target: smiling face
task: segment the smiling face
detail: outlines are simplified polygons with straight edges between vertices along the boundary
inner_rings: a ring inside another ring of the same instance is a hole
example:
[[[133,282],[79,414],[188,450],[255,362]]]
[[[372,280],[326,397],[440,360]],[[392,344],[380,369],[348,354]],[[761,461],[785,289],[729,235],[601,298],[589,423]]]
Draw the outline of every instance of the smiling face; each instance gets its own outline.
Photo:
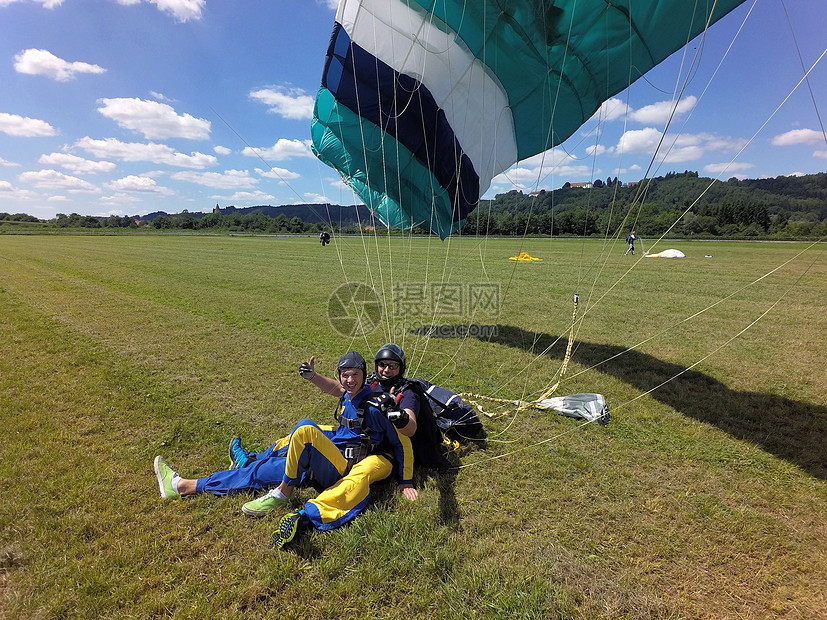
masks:
[[[382,360],[377,363],[377,373],[382,380],[386,380],[394,378],[400,373],[400,363],[393,361],[388,361]]]
[[[365,377],[364,373],[361,369],[353,368],[347,368],[340,371],[339,378],[341,384],[349,395],[352,397],[358,394],[361,390],[364,384]]]

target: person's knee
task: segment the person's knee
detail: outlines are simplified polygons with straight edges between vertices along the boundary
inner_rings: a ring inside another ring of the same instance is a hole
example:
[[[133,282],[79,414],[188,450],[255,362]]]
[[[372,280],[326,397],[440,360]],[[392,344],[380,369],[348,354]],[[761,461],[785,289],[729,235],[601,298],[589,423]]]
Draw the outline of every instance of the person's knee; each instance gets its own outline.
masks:
[[[321,432],[315,423],[308,419],[304,419],[297,423],[291,435],[290,441],[298,440],[304,443],[316,434]]]

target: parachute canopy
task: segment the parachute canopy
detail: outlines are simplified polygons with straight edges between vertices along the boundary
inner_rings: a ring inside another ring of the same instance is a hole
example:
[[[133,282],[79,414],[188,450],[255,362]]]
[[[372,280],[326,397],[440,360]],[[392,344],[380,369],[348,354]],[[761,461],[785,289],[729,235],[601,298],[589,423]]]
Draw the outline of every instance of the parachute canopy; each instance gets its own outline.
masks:
[[[607,425],[610,419],[608,407],[605,402],[603,395],[595,393],[580,393],[572,395],[544,399],[535,403],[535,407],[542,409],[553,409],[566,416],[585,420],[600,425]]]
[[[539,258],[533,257],[527,252],[521,252],[516,256],[510,257],[510,260],[519,261],[538,261],[543,260]]]
[[[653,254],[645,254],[645,258],[682,258],[686,256],[682,251],[675,249],[669,249]]]
[[[495,176],[520,160],[544,151],[565,140],[600,107],[601,103],[624,88],[744,0],[718,0],[713,3],[696,3],[683,0],[422,0],[341,0],[326,58],[311,129],[313,153],[333,167],[379,219],[388,227],[424,226],[444,238],[461,227]]]

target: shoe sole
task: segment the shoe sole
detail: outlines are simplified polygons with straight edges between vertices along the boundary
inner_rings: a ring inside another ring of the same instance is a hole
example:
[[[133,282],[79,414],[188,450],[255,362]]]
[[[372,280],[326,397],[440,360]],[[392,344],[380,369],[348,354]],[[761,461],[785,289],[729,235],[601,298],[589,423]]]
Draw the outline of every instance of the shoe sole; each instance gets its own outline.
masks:
[[[298,530],[301,519],[301,515],[297,513],[291,513],[283,517],[279,523],[279,528],[273,537],[276,547],[280,549],[293,540]]]
[[[240,437],[236,436],[231,441],[228,447],[229,467],[228,469],[231,470],[238,469],[237,464],[233,457],[232,448],[234,443],[236,439],[240,439]]]

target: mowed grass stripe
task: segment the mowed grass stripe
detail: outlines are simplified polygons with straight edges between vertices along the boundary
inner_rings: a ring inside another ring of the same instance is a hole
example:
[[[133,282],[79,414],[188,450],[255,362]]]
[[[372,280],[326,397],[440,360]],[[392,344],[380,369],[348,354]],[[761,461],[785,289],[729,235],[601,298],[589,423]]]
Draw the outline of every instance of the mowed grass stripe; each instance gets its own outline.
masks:
[[[3,448],[2,556],[0,599],[11,617],[404,617],[442,618],[563,617],[817,617],[825,607],[825,482],[795,464],[823,459],[819,441],[825,429],[819,369],[808,365],[814,343],[824,342],[820,262],[792,299],[753,331],[665,393],[637,399],[616,412],[609,427],[574,429],[576,422],[538,410],[485,421],[493,440],[485,450],[467,450],[460,472],[422,479],[419,503],[400,502],[390,486],[377,489],[377,504],[350,527],[303,539],[293,552],[275,553],[268,538],[276,520],[251,521],[238,511],[248,496],[161,503],[150,463],[159,451],[184,473],[203,474],[226,465],[225,444],[237,429],[258,449],[304,415],[326,421],[332,406],[297,377],[295,367],[309,353],[319,353],[328,372],[345,345],[366,352],[382,343],[378,334],[365,344],[334,335],[319,306],[342,277],[337,254],[319,252],[317,240],[262,240],[215,238],[26,238],[23,243],[3,237],[0,283],[2,419],[11,436]],[[484,392],[505,385],[512,396],[541,389],[559,367],[561,343],[516,383],[507,383],[532,352],[566,327],[570,302],[553,298],[575,282],[580,247],[555,244],[559,263],[542,263],[542,271],[515,270],[507,257],[511,242],[486,244],[488,278],[503,282],[514,273],[509,304],[497,322],[512,329],[493,342],[409,339],[405,346],[425,352],[419,368],[426,374],[449,364],[447,386]],[[793,253],[791,248],[722,243],[711,253],[726,257],[727,270],[702,260],[641,266],[595,312],[575,354],[572,374],[682,314],[682,307],[728,290],[727,281],[747,282]],[[650,342],[640,354],[627,354],[611,368],[600,367],[566,383],[565,392],[601,390],[612,405],[632,400],[641,390],[691,363],[775,299],[796,269],[790,269],[762,289],[748,289],[707,320]],[[786,461],[760,448],[762,434],[782,435]],[[454,282],[479,277],[479,264],[470,258],[455,268]],[[418,279],[425,269],[412,242],[408,267],[395,269]],[[490,457],[553,437],[558,439],[494,461]],[[809,422],[786,420],[776,409],[779,402]],[[629,266],[612,258],[614,277]],[[351,281],[365,271],[354,257]],[[462,241],[452,251],[473,253]]]

